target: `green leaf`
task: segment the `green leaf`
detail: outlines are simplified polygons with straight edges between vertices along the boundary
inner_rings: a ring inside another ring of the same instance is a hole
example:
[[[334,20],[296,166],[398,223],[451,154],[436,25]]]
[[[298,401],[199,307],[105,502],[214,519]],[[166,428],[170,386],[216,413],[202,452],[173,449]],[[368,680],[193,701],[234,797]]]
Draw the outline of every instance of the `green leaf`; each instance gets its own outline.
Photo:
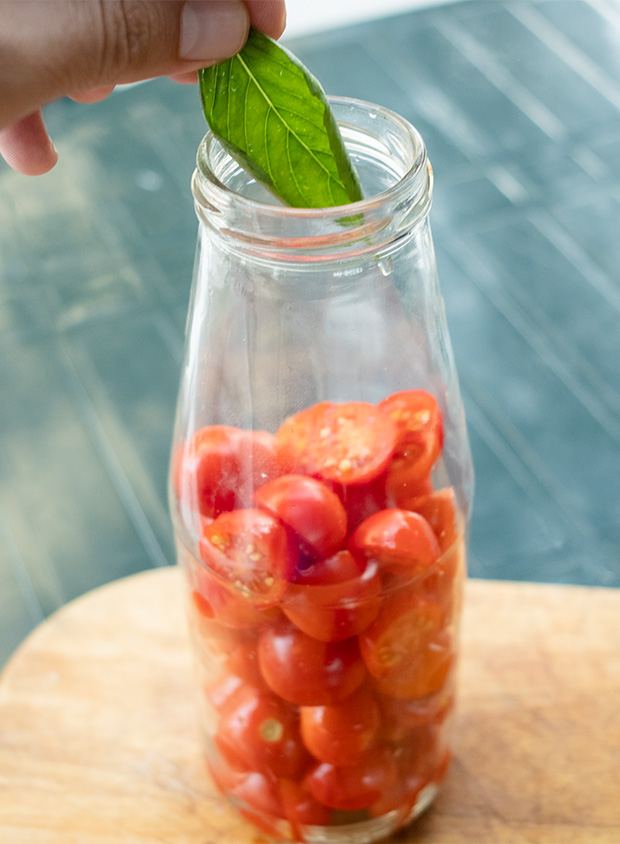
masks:
[[[293,55],[258,30],[251,29],[248,41],[240,53],[221,63],[199,71],[200,93],[207,123],[229,153],[246,169],[288,204],[295,207],[324,207],[347,204],[362,198],[360,183],[349,157],[332,111],[320,84]]]

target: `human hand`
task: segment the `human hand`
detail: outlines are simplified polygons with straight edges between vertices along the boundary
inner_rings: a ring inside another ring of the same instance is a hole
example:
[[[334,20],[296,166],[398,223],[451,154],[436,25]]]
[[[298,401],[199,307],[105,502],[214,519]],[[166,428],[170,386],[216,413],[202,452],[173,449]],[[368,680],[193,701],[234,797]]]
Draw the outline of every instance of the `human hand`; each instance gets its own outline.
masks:
[[[179,82],[196,82],[197,70],[234,55],[245,43],[251,25],[274,38],[281,36],[285,23],[285,0],[0,0],[0,154],[14,170],[29,175],[38,175],[50,171],[58,156],[44,125],[41,106],[65,95],[83,104],[97,102],[110,94],[116,84],[134,82],[158,76],[169,76]]]

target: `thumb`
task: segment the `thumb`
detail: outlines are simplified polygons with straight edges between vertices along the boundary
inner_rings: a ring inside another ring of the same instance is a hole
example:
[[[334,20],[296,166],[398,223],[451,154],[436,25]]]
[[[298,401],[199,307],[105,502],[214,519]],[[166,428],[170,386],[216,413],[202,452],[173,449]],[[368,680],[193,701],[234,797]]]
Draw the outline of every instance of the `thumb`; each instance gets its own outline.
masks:
[[[241,49],[247,38],[250,22],[249,10],[241,0],[82,0],[0,0],[0,129],[23,119],[48,102],[74,92],[135,81],[161,75],[183,74],[231,56]]]

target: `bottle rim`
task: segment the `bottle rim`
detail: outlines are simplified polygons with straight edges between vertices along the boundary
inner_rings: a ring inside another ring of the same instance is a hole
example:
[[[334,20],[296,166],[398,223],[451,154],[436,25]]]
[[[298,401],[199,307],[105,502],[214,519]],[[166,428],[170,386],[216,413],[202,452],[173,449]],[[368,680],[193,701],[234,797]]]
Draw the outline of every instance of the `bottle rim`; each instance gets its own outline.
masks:
[[[390,109],[357,99],[329,96],[329,100],[350,153],[376,159],[375,167],[394,179],[387,187],[361,200],[344,205],[322,208],[301,208],[265,202],[244,195],[225,182],[227,177],[242,170],[211,131],[207,132],[199,146],[191,185],[197,214],[201,221],[227,235],[239,238],[254,246],[278,243],[278,249],[343,245],[364,240],[368,249],[375,249],[414,227],[427,217],[432,199],[433,175],[423,138],[409,121]]]

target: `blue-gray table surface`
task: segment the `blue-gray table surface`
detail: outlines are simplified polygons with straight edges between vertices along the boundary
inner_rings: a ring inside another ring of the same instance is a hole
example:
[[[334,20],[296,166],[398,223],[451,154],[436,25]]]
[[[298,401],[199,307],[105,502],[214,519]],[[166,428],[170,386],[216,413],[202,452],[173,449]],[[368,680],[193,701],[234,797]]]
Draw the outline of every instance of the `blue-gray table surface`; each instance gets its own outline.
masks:
[[[612,0],[466,0],[286,41],[331,93],[364,98],[397,110],[421,129],[437,179],[432,221],[440,275],[466,408],[477,478],[469,566],[474,577],[620,586],[620,5]],[[60,151],[60,164],[49,175],[31,180],[0,165],[0,665],[38,622],[69,600],[105,582],[142,570],[175,562],[166,497],[166,475],[197,227],[189,186],[196,148],[206,128],[195,89],[160,80],[119,91],[100,105],[82,106],[65,99],[46,108],[46,121]]]

